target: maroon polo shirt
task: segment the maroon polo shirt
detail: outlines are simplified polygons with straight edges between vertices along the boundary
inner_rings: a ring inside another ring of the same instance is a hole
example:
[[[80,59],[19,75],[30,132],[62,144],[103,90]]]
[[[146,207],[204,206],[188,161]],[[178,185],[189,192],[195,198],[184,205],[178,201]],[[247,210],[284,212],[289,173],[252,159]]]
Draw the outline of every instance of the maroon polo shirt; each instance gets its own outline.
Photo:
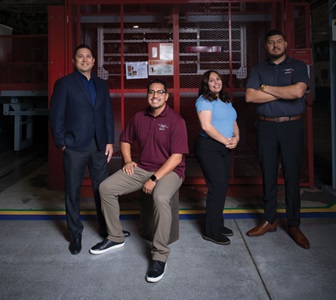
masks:
[[[155,117],[153,116],[148,108],[135,114],[135,115],[127,125],[120,137],[120,141],[132,144],[136,139],[139,146],[139,156],[138,167],[151,172],[157,171],[166,161],[172,154],[188,154],[188,145],[186,125],[184,119],[170,107],[167,105],[161,114]],[[183,180],[185,176],[185,160],[184,156],[181,162],[173,171],[179,175]]]

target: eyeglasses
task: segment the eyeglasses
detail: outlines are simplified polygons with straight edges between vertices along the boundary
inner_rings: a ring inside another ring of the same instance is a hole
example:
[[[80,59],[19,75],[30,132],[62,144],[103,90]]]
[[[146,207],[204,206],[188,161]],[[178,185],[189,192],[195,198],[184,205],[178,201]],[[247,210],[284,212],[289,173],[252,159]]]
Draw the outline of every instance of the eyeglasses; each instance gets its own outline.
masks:
[[[159,90],[155,91],[153,90],[149,90],[148,93],[148,95],[155,95],[156,93],[160,95],[162,95],[166,93],[164,90]]]

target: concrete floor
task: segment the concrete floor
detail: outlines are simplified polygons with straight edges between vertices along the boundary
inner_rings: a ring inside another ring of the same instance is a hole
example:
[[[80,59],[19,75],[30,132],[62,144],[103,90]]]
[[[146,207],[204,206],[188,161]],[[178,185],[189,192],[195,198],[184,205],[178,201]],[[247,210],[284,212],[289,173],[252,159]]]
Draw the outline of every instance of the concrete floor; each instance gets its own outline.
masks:
[[[0,251],[1,272],[0,277],[0,299],[108,299],[298,299],[335,299],[336,289],[334,282],[336,275],[336,260],[334,256],[336,247],[336,197],[334,191],[329,189],[302,189],[302,230],[310,240],[311,249],[307,250],[298,247],[287,234],[283,208],[283,191],[279,190],[279,211],[280,225],[277,232],[254,238],[247,237],[244,233],[258,222],[260,214],[260,188],[256,187],[250,189],[241,187],[231,188],[225,210],[225,225],[235,231],[229,246],[221,246],[202,240],[201,233],[205,194],[202,190],[192,190],[183,186],[180,193],[180,239],[171,245],[171,253],[164,278],[158,283],[152,284],[145,282],[145,276],[150,260],[150,243],[139,236],[137,214],[138,203],[131,197],[122,201],[122,222],[124,229],[131,232],[124,248],[99,256],[93,256],[87,251],[100,240],[97,230],[92,199],[82,198],[82,213],[84,218],[83,249],[79,255],[74,256],[69,253],[64,214],[64,192],[48,190],[47,185],[47,165],[40,156],[32,160],[28,160],[18,173],[14,171],[1,178],[0,207],[1,242]]]
[[[126,241],[125,247],[114,252],[96,256],[89,254],[88,249],[100,240],[93,221],[85,221],[85,229],[83,239],[83,251],[78,255],[72,256],[67,249],[68,244],[64,238],[65,226],[63,221],[28,220],[24,221],[2,221],[0,257],[1,267],[0,280],[1,292],[0,299],[70,299],[239,299],[335,299],[336,287],[334,283],[336,274],[336,263],[335,256],[336,242],[335,238],[336,218],[303,219],[302,229],[311,241],[311,249],[305,250],[299,247],[293,242],[281,227],[278,231],[258,238],[249,238],[244,234],[250,227],[255,225],[255,219],[231,219],[225,224],[234,230],[234,235],[231,239],[232,243],[225,247],[204,241],[200,235],[199,220],[180,220],[180,240],[171,245],[171,254],[167,265],[166,274],[160,282],[153,284],[145,282],[145,275],[149,263],[150,243],[140,238],[137,233],[136,223],[130,220],[122,221],[124,228],[130,230],[132,234]]]

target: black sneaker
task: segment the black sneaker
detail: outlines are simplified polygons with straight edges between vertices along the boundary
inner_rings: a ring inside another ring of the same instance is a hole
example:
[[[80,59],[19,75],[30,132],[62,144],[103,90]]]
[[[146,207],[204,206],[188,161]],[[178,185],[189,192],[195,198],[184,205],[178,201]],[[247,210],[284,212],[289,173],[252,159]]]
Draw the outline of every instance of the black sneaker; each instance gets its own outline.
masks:
[[[230,229],[224,226],[223,227],[221,231],[221,234],[227,236],[233,236],[233,231]]]
[[[230,239],[225,236],[226,235],[221,235],[215,238],[207,237],[209,236],[202,235],[203,239],[208,240],[206,241],[210,241],[217,244],[223,245],[227,245],[231,243]]]
[[[104,239],[103,241],[97,244],[90,249],[90,253],[93,254],[102,254],[110,251],[116,249],[120,248],[124,246],[125,242],[118,243],[107,239]]]
[[[165,272],[165,268],[166,264],[165,262],[153,260],[150,267],[149,268],[147,273],[146,280],[149,282],[157,282],[161,280]]]

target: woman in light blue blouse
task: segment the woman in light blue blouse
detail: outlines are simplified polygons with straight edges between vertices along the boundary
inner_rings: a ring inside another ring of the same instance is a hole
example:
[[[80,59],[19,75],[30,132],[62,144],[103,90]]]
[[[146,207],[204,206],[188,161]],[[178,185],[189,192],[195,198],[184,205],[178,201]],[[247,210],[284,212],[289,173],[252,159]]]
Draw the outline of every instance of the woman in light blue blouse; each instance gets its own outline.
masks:
[[[199,91],[199,96],[196,102],[196,109],[201,126],[201,130],[196,142],[196,155],[202,169],[208,190],[206,205],[206,209],[205,226],[203,236],[204,239],[218,244],[225,245],[230,244],[230,239],[227,237],[233,235],[232,230],[224,226],[223,212],[231,170],[232,154],[232,150],[237,146],[239,139],[239,128],[236,121],[237,114],[223,89],[223,83],[219,73],[213,70],[210,70],[204,73]]]

